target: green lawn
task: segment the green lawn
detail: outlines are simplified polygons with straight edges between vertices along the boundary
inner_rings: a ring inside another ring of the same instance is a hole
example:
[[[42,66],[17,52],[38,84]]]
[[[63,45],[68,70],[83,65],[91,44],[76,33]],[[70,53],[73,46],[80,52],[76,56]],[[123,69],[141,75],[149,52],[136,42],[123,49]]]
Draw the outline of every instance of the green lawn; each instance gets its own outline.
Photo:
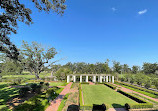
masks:
[[[11,98],[18,95],[19,88],[9,88],[7,84],[7,83],[2,82],[4,83],[0,82],[0,111],[3,110],[8,111],[8,109],[6,107],[6,102]]]
[[[68,84],[65,82],[50,82],[50,84],[49,82],[50,86],[66,86]]]
[[[103,104],[103,103],[107,104],[111,107],[117,108],[124,107],[125,103],[136,103],[136,102],[119,93],[117,92],[116,92],[108,87],[104,85],[88,85],[82,84],[82,88],[84,100],[84,104],[86,105],[99,104]]]

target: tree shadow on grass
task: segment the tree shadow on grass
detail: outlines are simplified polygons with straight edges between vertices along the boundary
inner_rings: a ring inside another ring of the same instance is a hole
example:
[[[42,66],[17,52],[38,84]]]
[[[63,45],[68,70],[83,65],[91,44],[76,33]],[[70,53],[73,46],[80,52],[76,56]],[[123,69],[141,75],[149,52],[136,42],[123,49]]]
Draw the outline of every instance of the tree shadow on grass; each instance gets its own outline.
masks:
[[[20,88],[9,88],[7,84],[3,84],[1,85],[0,86],[0,105],[6,104],[6,103],[10,98],[17,97],[18,93],[17,93],[19,89]]]

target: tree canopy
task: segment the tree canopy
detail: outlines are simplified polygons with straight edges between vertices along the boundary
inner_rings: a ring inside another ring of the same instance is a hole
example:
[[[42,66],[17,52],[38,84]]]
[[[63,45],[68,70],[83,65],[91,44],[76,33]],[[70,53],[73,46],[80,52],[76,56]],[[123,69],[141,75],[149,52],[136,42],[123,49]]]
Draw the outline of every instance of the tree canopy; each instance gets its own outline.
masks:
[[[16,46],[10,41],[10,37],[9,37],[12,33],[16,34],[17,33],[18,21],[22,22],[28,25],[33,24],[31,16],[32,12],[31,9],[25,7],[25,4],[20,3],[20,0],[0,0],[0,7],[2,10],[1,14],[0,15],[0,51],[5,54],[6,54],[6,56],[12,59],[16,59],[17,61],[19,53]],[[61,15],[63,14],[65,9],[66,9],[65,0],[30,0],[31,3],[31,1],[36,5],[34,6],[40,10],[38,11],[43,11],[41,10],[48,12],[52,11],[56,13]]]

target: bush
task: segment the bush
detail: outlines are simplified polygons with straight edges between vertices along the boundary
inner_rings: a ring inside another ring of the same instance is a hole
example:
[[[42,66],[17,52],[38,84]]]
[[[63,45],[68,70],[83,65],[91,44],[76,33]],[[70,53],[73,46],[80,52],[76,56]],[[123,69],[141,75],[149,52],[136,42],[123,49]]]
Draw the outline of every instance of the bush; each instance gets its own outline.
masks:
[[[19,97],[24,97],[28,92],[30,90],[29,87],[24,87],[20,89],[19,92]]]
[[[148,103],[146,101],[139,98],[135,96],[125,92],[119,89],[116,91],[122,94],[135,101],[139,103]]]
[[[30,85],[32,93],[33,92],[35,92],[37,85],[38,84],[33,83],[35,84],[32,84]]]
[[[87,82],[83,82],[80,84],[90,84]]]
[[[109,83],[105,83],[103,84],[115,90],[117,87],[114,85]]]
[[[50,86],[49,85],[48,81],[47,83],[45,83],[46,86]]]
[[[40,85],[43,85],[44,83],[45,82],[40,82]]]
[[[153,108],[153,104],[149,103],[141,103],[137,104],[139,103],[135,104],[132,104],[126,103],[125,106],[126,109],[138,109],[149,108]]]

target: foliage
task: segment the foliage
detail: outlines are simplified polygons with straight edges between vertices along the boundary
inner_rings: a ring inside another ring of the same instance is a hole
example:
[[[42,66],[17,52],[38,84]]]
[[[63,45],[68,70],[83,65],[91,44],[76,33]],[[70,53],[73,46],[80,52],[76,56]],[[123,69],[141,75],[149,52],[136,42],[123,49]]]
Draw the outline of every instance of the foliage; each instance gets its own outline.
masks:
[[[150,73],[154,74],[158,69],[158,64],[156,63],[144,63],[143,65],[143,69],[142,67],[144,73],[147,74],[152,74]]]
[[[1,52],[6,54],[6,56],[12,59],[14,59],[18,60],[18,57],[19,53],[17,48],[10,40],[9,35],[12,33],[16,34],[17,32],[16,28],[18,27],[18,21],[22,22],[29,25],[33,23],[30,14],[31,16],[32,12],[29,8],[26,8],[24,4],[20,3],[20,0],[1,0],[0,5],[1,10],[2,8],[2,12],[0,16],[0,45],[0,50]],[[66,0],[32,0],[32,1],[35,5],[35,7],[39,9],[39,11],[45,10],[43,11],[50,12],[52,9],[52,11],[62,15],[63,14],[65,9],[66,9],[66,5],[64,5],[65,1]]]
[[[137,74],[139,71],[139,66],[134,66],[136,65],[132,66],[132,72],[133,74]]]
[[[26,96],[29,90],[30,90],[29,87],[23,87],[21,88],[20,88],[19,92],[19,96],[22,97]]]
[[[43,111],[50,105],[49,100],[50,99],[46,96],[46,92],[44,92],[31,98],[15,108],[14,110],[17,111]],[[59,92],[60,87],[59,89],[55,88],[54,89],[53,91],[57,92],[54,94],[55,93],[51,93],[53,94],[51,98],[51,99],[55,99],[59,94],[61,91]]]
[[[58,80],[66,80],[67,76],[67,74],[72,74],[72,71],[70,69],[66,68],[61,68],[57,70],[55,74],[55,76],[56,76]]]
[[[122,67],[122,65],[121,67],[120,62],[113,61],[113,66],[114,72],[119,73],[120,75]]]
[[[22,60],[20,60],[24,63],[22,64],[25,64],[25,69],[29,69],[27,70],[31,73],[34,73],[37,79],[39,79],[39,74],[44,71],[44,68],[47,67],[48,67],[54,63],[55,61],[50,63],[50,62],[54,57],[57,53],[54,47],[48,48],[46,48],[42,47],[42,45],[35,42],[32,42],[32,44],[28,44],[27,42],[23,41],[23,43],[22,47],[21,52],[23,56]]]

